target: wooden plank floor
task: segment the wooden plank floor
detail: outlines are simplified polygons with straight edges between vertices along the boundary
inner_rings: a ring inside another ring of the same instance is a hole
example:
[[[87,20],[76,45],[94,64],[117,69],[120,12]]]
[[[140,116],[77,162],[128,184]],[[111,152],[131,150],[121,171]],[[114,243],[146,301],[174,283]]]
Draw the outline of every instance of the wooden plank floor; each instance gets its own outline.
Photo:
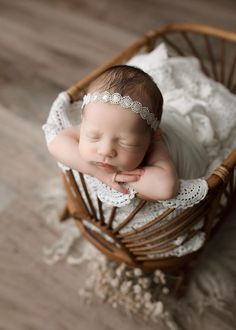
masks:
[[[42,262],[42,247],[49,244],[56,237],[45,224],[42,214],[37,210],[33,192],[39,186],[58,176],[57,166],[47,153],[41,127],[45,120],[51,103],[57,94],[79,79],[113,55],[134,41],[136,37],[161,24],[180,21],[191,21],[213,25],[236,31],[236,2],[232,0],[201,0],[195,1],[181,0],[119,0],[115,1],[69,0],[0,0],[0,155],[1,159],[0,182],[0,330],[30,330],[111,329],[152,329],[157,328],[150,325],[138,323],[107,306],[99,305],[95,309],[85,305],[77,294],[78,285],[83,279],[83,273],[63,263],[50,267]],[[202,321],[201,329],[211,329],[207,319]],[[219,328],[223,330],[223,320]],[[224,329],[234,329],[228,326]]]

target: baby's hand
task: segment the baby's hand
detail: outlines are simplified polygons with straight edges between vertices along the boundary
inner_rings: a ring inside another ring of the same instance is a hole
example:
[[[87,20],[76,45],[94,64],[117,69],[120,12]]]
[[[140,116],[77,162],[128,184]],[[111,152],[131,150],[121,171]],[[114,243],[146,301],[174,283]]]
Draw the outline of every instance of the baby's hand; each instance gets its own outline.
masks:
[[[144,170],[142,169],[134,169],[136,170],[128,171],[117,172],[112,175],[112,188],[113,188],[121,192],[122,193],[126,194],[128,193],[128,189],[123,186],[122,183],[129,183],[138,181],[140,178],[142,174],[143,176]]]

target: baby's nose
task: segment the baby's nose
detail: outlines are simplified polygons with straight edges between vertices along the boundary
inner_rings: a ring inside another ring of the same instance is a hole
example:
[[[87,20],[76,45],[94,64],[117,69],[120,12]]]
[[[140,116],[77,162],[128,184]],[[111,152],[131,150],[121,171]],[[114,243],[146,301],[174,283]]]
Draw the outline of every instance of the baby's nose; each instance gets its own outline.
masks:
[[[112,143],[111,143],[107,141],[102,141],[99,145],[98,149],[98,153],[102,156],[105,157],[115,157],[116,153],[116,151]]]

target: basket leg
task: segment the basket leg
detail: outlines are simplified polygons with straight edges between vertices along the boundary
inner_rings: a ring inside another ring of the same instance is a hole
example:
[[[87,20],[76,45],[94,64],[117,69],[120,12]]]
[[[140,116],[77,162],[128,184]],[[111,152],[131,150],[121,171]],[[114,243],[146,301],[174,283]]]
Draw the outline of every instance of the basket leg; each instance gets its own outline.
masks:
[[[175,282],[173,290],[173,293],[176,298],[180,298],[184,295],[186,288],[188,280],[188,275],[187,277],[186,272],[182,271],[178,274],[178,275]]]
[[[193,259],[192,261],[187,264],[189,265],[187,265],[180,270],[179,271],[177,275],[173,290],[174,295],[178,298],[180,298],[185,295],[186,290],[188,285],[190,281],[192,276],[193,270],[197,263],[197,259]]]
[[[60,210],[59,216],[59,220],[60,222],[65,221],[70,217],[70,214],[69,209],[67,204],[67,202],[61,211]]]

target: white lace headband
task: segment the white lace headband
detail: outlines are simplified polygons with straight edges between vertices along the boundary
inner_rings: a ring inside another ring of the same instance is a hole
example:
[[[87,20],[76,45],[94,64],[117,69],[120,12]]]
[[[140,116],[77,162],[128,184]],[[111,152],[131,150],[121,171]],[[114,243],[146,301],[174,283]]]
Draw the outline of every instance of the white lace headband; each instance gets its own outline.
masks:
[[[123,97],[118,93],[111,93],[107,91],[103,91],[105,92],[99,92],[89,93],[85,95],[84,95],[83,99],[82,108],[89,103],[94,102],[100,102],[104,103],[117,104],[119,105],[123,108],[130,109],[141,116],[142,119],[146,120],[147,124],[154,130],[156,130],[159,126],[159,121],[158,119],[154,114],[149,111],[148,107],[143,107],[141,103],[137,101],[133,101],[129,96],[125,96]]]

